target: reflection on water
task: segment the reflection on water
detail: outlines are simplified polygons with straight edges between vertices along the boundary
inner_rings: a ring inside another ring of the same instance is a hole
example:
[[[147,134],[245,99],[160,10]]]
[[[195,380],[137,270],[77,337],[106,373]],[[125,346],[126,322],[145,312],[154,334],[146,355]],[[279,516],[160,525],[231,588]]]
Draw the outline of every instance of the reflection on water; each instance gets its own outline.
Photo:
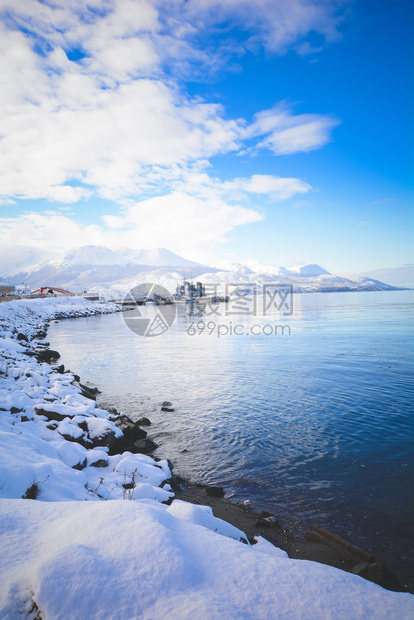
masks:
[[[283,316],[278,312],[226,316],[224,303],[218,316],[209,314],[211,308],[177,306],[177,317],[172,327],[159,337],[143,337],[128,330],[121,314],[67,321],[51,326],[48,336],[52,347],[60,351],[65,365],[102,389],[102,404],[115,406],[135,418],[145,415],[153,421],[151,435],[160,445],[159,454],[172,460],[182,475],[195,480],[222,485],[238,499],[250,498],[255,505],[275,511],[286,519],[322,523],[374,550],[385,558],[404,554],[409,540],[413,473],[412,392],[413,373],[411,307],[412,291],[406,292],[315,294],[294,295],[292,316]],[[261,330],[251,331],[251,325],[290,325],[292,335],[264,335]],[[174,413],[160,412],[161,401],[173,401]],[[243,335],[230,335],[230,326],[243,325]],[[146,307],[141,310],[151,318],[156,308]],[[217,332],[217,325],[227,325],[227,334]],[[211,328],[196,327],[200,320]]]

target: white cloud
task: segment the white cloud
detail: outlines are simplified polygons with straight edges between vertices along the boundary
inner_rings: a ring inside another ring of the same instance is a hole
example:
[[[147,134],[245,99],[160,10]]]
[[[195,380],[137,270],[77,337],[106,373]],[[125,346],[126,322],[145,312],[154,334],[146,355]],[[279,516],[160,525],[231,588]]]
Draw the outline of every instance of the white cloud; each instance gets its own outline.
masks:
[[[44,248],[50,251],[68,249],[76,244],[86,244],[87,239],[91,239],[90,243],[94,243],[99,237],[101,230],[99,226],[82,226],[73,219],[58,212],[46,212],[41,213],[29,212],[17,217],[1,218],[0,223],[0,245],[10,244],[27,245]]]
[[[0,12],[4,25],[0,25],[0,195],[3,202],[11,198],[45,199],[68,204],[92,194],[120,202],[177,190],[187,191],[195,167],[205,168],[209,158],[256,145],[278,155],[321,148],[330,138],[330,131],[338,122],[327,116],[312,114],[293,115],[286,107],[258,113],[249,128],[245,120],[227,117],[225,110],[219,105],[189,98],[163,69],[171,60],[178,72],[182,63],[207,67],[213,71],[234,53],[239,54],[247,47],[261,46],[278,53],[299,43],[310,30],[316,30],[329,42],[339,37],[337,11],[340,2],[319,0],[258,0],[253,11],[248,0],[162,0],[54,0],[53,4],[34,0],[0,0]],[[297,179],[284,179],[274,184],[273,194],[282,198],[307,186]],[[197,39],[219,26],[222,34],[213,45],[202,45]],[[243,32],[243,41],[235,43],[228,40],[224,23]],[[213,191],[214,182],[204,171],[206,190]]]
[[[223,185],[225,190],[240,190],[251,194],[268,195],[272,200],[277,201],[286,200],[297,194],[306,193],[311,190],[311,186],[297,178],[281,178],[270,175],[254,175],[249,179],[236,179]]]
[[[5,136],[0,145],[0,194],[36,198],[50,195],[49,188],[75,180],[94,186],[97,192],[109,198],[117,199],[139,193],[147,188],[148,167],[157,166],[156,182],[163,178],[163,169],[234,149],[238,144],[239,125],[237,121],[227,121],[221,118],[219,106],[185,101],[159,81],[144,79],[126,84],[112,90],[102,90],[85,76],[64,75],[55,77],[56,86],[45,98],[33,103],[26,102],[9,109],[3,117],[1,133]],[[78,101],[74,101],[74,92],[71,87],[83,82],[90,95],[85,102],[85,90]]]
[[[204,199],[181,192],[176,192],[171,194],[144,200],[129,207],[120,215],[116,216],[111,215],[102,217],[105,226],[99,224],[83,226],[72,218],[57,212],[27,213],[15,218],[3,218],[0,222],[0,245],[16,243],[63,251],[77,245],[95,244],[117,249],[123,247],[145,248],[158,247],[166,247],[182,255],[198,260],[208,260],[213,257],[216,246],[226,240],[226,235],[237,226],[259,221],[264,218],[258,211],[235,204],[230,204],[218,197],[214,199]]]
[[[253,6],[251,0],[186,0],[172,0],[168,5],[174,7],[177,15],[179,13],[191,23],[197,22],[199,28],[206,28],[224,24],[231,27],[236,27],[245,32],[245,48],[255,51],[259,46],[275,53],[283,53],[296,43],[304,38],[312,31],[316,32],[322,36],[327,43],[339,40],[341,36],[339,29],[344,17],[344,10],[352,4],[352,0],[255,0]],[[165,5],[165,0],[158,0],[157,4],[160,8]]]
[[[77,245],[92,244],[102,245],[114,249],[125,247],[166,247],[179,254],[201,261],[213,260],[218,245],[226,241],[228,233],[238,226],[259,222],[265,216],[255,205],[257,195],[267,196],[273,201],[285,200],[296,194],[302,194],[311,190],[310,186],[296,178],[279,178],[269,175],[254,175],[250,178],[242,178],[224,183],[211,179],[201,171],[192,174],[188,174],[185,183],[177,183],[177,189],[171,193],[142,200],[125,206],[118,214],[105,215],[93,225],[83,226],[72,217],[55,211],[39,213],[26,213],[20,216],[0,219],[0,244],[12,243],[27,244],[60,251],[73,247],[75,239]]]
[[[257,148],[266,148],[278,155],[284,155],[299,152],[307,152],[320,148],[331,141],[331,133],[333,128],[341,122],[333,117],[316,114],[309,114],[293,115],[289,109],[282,104],[272,109],[257,113],[253,123],[247,130],[248,134],[255,136],[267,136],[257,144]]]
[[[76,203],[83,197],[87,197],[89,193],[82,188],[69,186],[70,185],[62,185],[60,186],[54,186],[50,187],[48,193],[47,197],[54,201],[59,202],[66,204]]]

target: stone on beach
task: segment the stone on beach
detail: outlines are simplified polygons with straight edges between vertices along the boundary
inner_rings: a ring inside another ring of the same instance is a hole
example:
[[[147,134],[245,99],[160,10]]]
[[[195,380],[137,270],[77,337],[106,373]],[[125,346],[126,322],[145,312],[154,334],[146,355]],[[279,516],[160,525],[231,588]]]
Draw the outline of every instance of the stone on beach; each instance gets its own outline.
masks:
[[[217,486],[207,486],[206,489],[206,494],[215,497],[220,498],[224,497],[224,491],[223,487]]]

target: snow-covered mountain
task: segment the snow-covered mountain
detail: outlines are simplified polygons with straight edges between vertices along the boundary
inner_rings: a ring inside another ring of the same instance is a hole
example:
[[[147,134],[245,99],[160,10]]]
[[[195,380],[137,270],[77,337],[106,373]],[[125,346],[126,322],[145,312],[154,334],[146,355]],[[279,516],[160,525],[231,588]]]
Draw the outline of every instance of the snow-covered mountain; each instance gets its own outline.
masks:
[[[273,273],[255,273],[243,274],[239,272],[222,271],[214,274],[206,273],[201,278],[204,284],[215,284],[219,281],[223,285],[217,292],[224,292],[223,288],[226,283],[234,283],[255,285],[257,291],[260,291],[261,286],[267,283],[283,285],[291,285],[294,292],[300,293],[305,292],[332,292],[359,291],[392,290],[396,288],[379,281],[359,276],[354,276],[346,278],[333,275],[326,272],[320,266],[319,269],[323,272],[319,275],[309,276],[296,273],[292,270],[284,268],[274,268]],[[308,265],[312,269],[318,266],[314,265]],[[313,272],[317,271],[315,268]]]
[[[326,275],[330,276],[333,275],[321,267],[315,264],[306,264],[297,267],[291,268],[288,270],[291,275],[296,275],[302,277],[317,277],[322,275]]]
[[[23,269],[19,268],[19,263],[13,270],[8,263],[6,270],[0,260],[0,279],[5,279],[13,283],[26,282],[32,289],[42,286],[59,286],[74,292],[83,291],[95,286],[102,288],[109,288],[115,284],[126,279],[144,280],[145,274],[157,269],[157,277],[179,270],[178,279],[197,277],[206,271],[213,272],[218,271],[209,267],[181,257],[164,248],[158,248],[150,250],[135,250],[127,248],[117,252],[102,246],[95,246],[90,245],[73,249],[57,257],[37,263]]]
[[[178,267],[199,269],[200,268],[207,269],[207,266],[184,258],[177,255],[165,248],[158,248],[150,250],[132,250],[128,248],[118,251],[121,254],[135,264],[162,267]]]
[[[219,271],[226,271],[235,273],[239,273],[244,275],[247,274],[251,274],[255,271],[246,265],[248,264],[243,264],[236,262],[222,260],[209,265]]]
[[[31,255],[38,256],[32,249],[22,249],[20,259],[12,266],[10,259],[6,260],[0,256],[0,278],[13,283],[25,282],[33,289],[42,286],[57,286],[76,292],[87,290],[125,291],[142,282],[151,282],[159,284],[173,292],[178,282],[184,279],[196,278],[207,284],[243,283],[261,285],[268,282],[292,285],[296,292],[372,290],[390,290],[396,288],[369,277],[355,276],[340,277],[330,274],[327,270],[315,264],[307,264],[289,268],[263,264],[256,261],[248,261],[244,263],[221,261],[208,266],[183,258],[164,248],[159,248],[146,250],[125,248],[116,252],[102,246],[89,245],[74,249],[57,257],[28,265]]]
[[[261,263],[257,261],[248,261],[244,264],[256,274],[264,274],[278,276],[288,276],[311,277],[316,277],[322,275],[331,275],[330,273],[318,265],[314,264],[307,264],[295,267],[288,268]]]
[[[73,249],[68,252],[49,262],[49,264],[57,267],[64,268],[75,266],[89,265],[98,266],[105,266],[110,265],[115,266],[124,266],[133,262],[126,257],[119,253],[102,246],[87,245],[82,247]]]

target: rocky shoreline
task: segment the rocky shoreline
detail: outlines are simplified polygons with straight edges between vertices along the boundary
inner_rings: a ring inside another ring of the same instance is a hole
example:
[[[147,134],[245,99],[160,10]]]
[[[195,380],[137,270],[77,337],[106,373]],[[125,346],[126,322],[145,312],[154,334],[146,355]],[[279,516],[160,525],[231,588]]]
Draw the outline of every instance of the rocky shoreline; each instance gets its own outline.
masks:
[[[161,488],[167,487],[174,493],[175,497],[199,505],[206,505],[212,508],[215,516],[228,522],[246,534],[251,544],[256,544],[255,537],[260,536],[287,552],[290,558],[316,561],[359,575],[390,590],[414,592],[414,583],[403,584],[391,571],[373,556],[330,532],[306,531],[298,533],[281,524],[276,516],[268,512],[254,510],[249,504],[239,504],[224,499],[224,490],[220,487],[212,487],[193,483],[173,474],[173,464],[167,460],[171,476],[160,484]],[[148,427],[151,423],[148,418],[142,418],[136,421],[114,408],[108,408],[108,419],[116,428],[109,429],[100,437],[91,437],[87,423],[83,421],[78,422],[78,426],[87,435],[74,436],[70,434],[61,434],[68,441],[75,442],[86,448],[106,448],[110,457],[127,451],[133,454],[148,454],[156,462],[160,460],[151,453],[159,446],[149,436],[142,426]],[[34,350],[36,359],[41,362],[56,363],[60,356],[58,352],[48,349],[49,342],[39,340],[47,336],[48,322],[39,325],[31,338],[38,343]],[[82,396],[96,402],[99,389],[85,382],[81,383],[79,376],[64,369],[63,364],[51,366],[53,370],[61,374],[69,373],[73,374],[72,385],[79,388]],[[66,417],[50,408],[35,407],[36,414],[47,417],[51,431],[58,428],[58,424]],[[81,313],[58,313],[53,316],[55,321],[71,318],[78,318],[85,315]],[[166,401],[161,404],[161,411],[174,412],[172,403]],[[91,465],[95,467],[108,467],[108,461],[101,458]],[[135,488],[133,482],[126,482],[123,487],[130,492]],[[86,457],[83,462],[73,466],[81,470],[88,465]],[[17,333],[17,340],[29,342],[24,334]],[[171,503],[174,494],[166,502]],[[110,311],[119,311],[118,307]],[[116,434],[117,428],[121,434]],[[331,533],[335,539],[333,543]]]
[[[149,488],[141,490],[147,497],[164,501],[174,496],[167,482],[172,475],[166,461],[156,462],[146,455],[157,446],[148,438],[146,431],[124,415],[100,409],[95,401],[97,390],[79,382],[81,378],[57,362],[60,357],[59,352],[49,349],[49,343],[44,340],[51,320],[55,321],[121,311],[121,306],[113,304],[80,303],[80,307],[66,308],[63,312],[51,302],[46,310],[40,299],[38,304],[32,302],[29,309],[22,304],[15,306],[13,314],[7,312],[12,304],[1,305],[0,323],[3,349],[0,361],[0,374],[6,382],[0,409],[5,426],[10,432],[31,433],[35,436],[40,436],[56,448],[58,457],[73,470],[87,473],[84,486],[87,492],[94,494],[93,490],[99,469],[108,468],[113,471],[106,473],[107,484],[100,482],[97,497],[103,497],[106,492],[116,496],[125,496],[126,489],[131,493],[130,481],[118,482],[115,474],[120,458],[127,452],[130,456],[129,470],[135,465],[133,471],[148,484],[152,483]],[[21,494],[20,497],[29,497],[34,494],[34,488],[45,494],[45,485],[33,479],[30,493]],[[145,475],[140,469],[150,466],[155,470]],[[38,305],[43,317],[41,321],[33,310]],[[46,479],[59,475],[53,471]],[[21,309],[24,316],[18,316]]]
[[[254,509],[248,500],[243,504],[226,499],[223,487],[211,486],[193,482],[174,473],[174,464],[167,460],[172,474],[168,481],[177,498],[190,503],[212,508],[215,516],[229,523],[246,534],[250,543],[255,545],[257,536],[264,538],[276,547],[286,551],[290,558],[308,560],[322,563],[360,576],[392,591],[414,593],[414,580],[409,580],[405,583],[376,557],[325,528],[315,524],[312,530],[304,529],[300,533],[281,523],[277,516],[268,512]],[[151,426],[149,418],[141,418],[136,422],[124,415],[119,415],[116,409],[108,408],[128,437],[128,430],[133,424]],[[145,434],[145,444],[141,443],[142,450],[158,460],[156,456],[152,455],[152,451],[159,446]],[[166,401],[161,404],[161,411],[174,412],[172,403]]]
[[[224,604],[239,610],[241,587],[254,617],[262,617],[264,594],[267,614],[274,615],[282,606],[290,618],[299,604],[313,607],[309,617],[320,618],[321,604],[338,617],[354,617],[346,605],[338,616],[338,600],[363,609],[369,618],[379,602],[390,610],[396,603],[401,617],[407,617],[412,604],[403,594],[388,591],[330,566],[350,570],[353,566],[329,546],[315,540],[300,540],[281,526],[270,513],[256,514],[251,508],[224,501],[222,489],[190,484],[173,473],[173,465],[167,460],[149,456],[156,446],[145,429],[151,422],[145,418],[135,421],[116,410],[103,410],[97,405],[98,390],[59,363],[59,352],[51,350],[45,338],[51,321],[119,311],[118,305],[71,300],[38,300],[0,305],[0,526],[0,549],[4,570],[0,572],[0,617],[62,618],[61,600],[65,599],[65,617],[153,617],[183,618],[180,608],[183,592],[190,592],[182,605],[191,610],[192,597],[199,597],[199,604],[213,617],[235,617],[220,614]],[[382,568],[374,580],[393,590],[405,590],[389,580]],[[111,595],[101,612],[102,582],[111,588]],[[79,587],[88,582],[88,597],[81,597]],[[140,584],[140,574],[145,575],[147,600]],[[255,576],[247,590],[244,581],[250,573]],[[203,575],[201,591],[194,574]],[[316,561],[295,563],[289,557]],[[125,571],[120,586],[115,578]],[[166,614],[174,598],[174,612]],[[301,597],[292,596],[299,586]],[[115,546],[107,542],[115,536]],[[135,500],[117,502],[105,500]]]

